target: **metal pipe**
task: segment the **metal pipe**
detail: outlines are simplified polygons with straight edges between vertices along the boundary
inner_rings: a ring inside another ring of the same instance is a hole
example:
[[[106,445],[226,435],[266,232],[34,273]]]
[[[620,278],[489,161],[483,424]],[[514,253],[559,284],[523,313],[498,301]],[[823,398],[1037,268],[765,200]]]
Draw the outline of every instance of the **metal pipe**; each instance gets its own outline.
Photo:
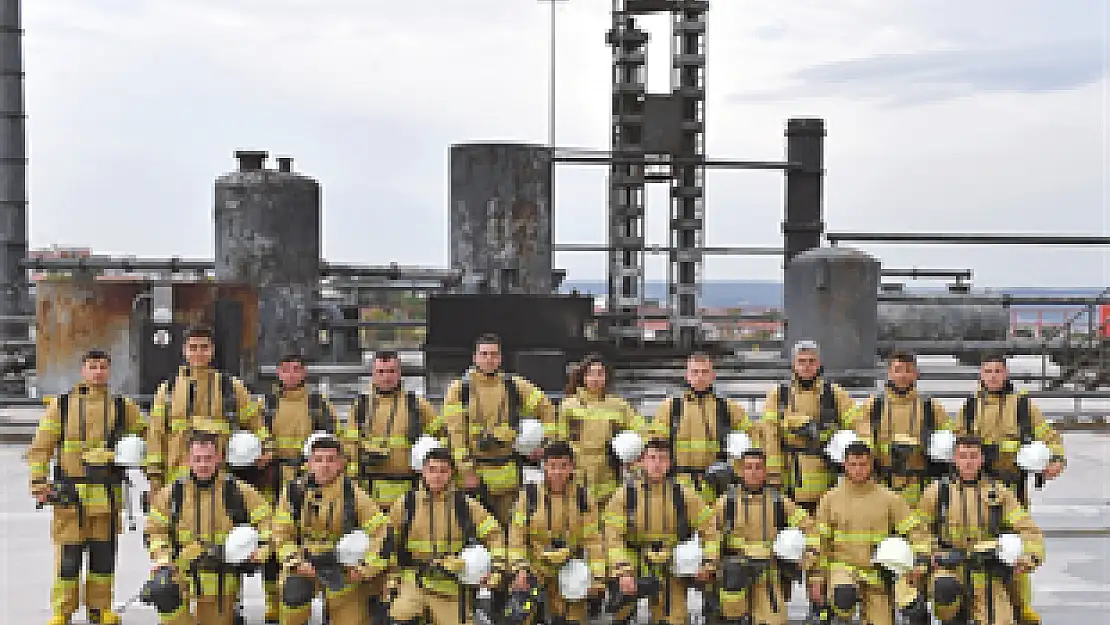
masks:
[[[783,248],[766,247],[719,246],[698,248],[697,251],[704,255],[762,256],[780,256],[783,252]],[[555,252],[609,252],[611,248],[603,244],[579,243],[571,243],[567,244],[557,244],[553,247]],[[638,248],[621,248],[625,250],[633,250],[648,254],[668,254],[679,250],[675,247],[666,245],[645,245]]]
[[[647,166],[688,166],[695,165],[708,168],[747,170],[772,170],[785,171],[799,168],[797,163],[778,161],[760,161],[733,159],[696,159],[676,157],[668,160],[652,159],[641,156],[617,156],[611,153],[597,156],[577,155],[558,155],[551,157],[554,163],[586,165],[633,164],[641,164]]]
[[[964,270],[942,269],[921,269],[917,268],[901,269],[884,269],[881,270],[881,275],[885,277],[928,278],[953,278],[969,280],[973,277],[973,271],[969,269]]]
[[[916,295],[901,293],[879,293],[878,298],[879,302],[931,305],[974,304],[984,304],[1008,306],[1086,306],[1102,304],[1110,304],[1110,297],[1106,296],[1085,297],[1081,296],[1018,296],[1006,294],[992,295]]]
[[[1073,246],[1101,246],[1110,245],[1110,237],[1100,236],[1066,235],[1038,235],[967,233],[914,233],[894,232],[890,233],[880,232],[871,233],[855,232],[830,232],[825,234],[825,238],[833,245],[843,242],[950,244],[1044,245]]]

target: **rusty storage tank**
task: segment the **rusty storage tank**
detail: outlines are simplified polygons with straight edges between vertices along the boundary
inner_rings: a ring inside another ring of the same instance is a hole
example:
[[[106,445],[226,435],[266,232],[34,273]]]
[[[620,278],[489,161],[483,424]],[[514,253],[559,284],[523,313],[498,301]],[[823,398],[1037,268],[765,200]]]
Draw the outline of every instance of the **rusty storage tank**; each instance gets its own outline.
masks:
[[[825,372],[832,378],[849,383],[867,384],[876,364],[878,325],[878,295],[881,267],[877,259],[860,250],[838,247],[810,249],[794,257],[785,270],[784,301],[787,320],[785,354],[788,359],[791,347],[799,340],[814,340],[819,343]]]
[[[218,177],[215,183],[215,267],[217,280],[252,285],[258,292],[257,365],[274,364],[285,352],[296,351],[312,358],[318,345],[318,337],[314,322],[321,262],[321,192],[319,183],[312,178],[293,171],[292,158],[279,158],[277,170],[266,168],[267,152],[237,151],[238,169]]]
[[[450,266],[463,270],[468,290],[501,293],[547,294],[554,289],[552,235],[552,167],[549,148],[543,146],[505,143],[453,144],[450,149]]]
[[[961,288],[953,288],[947,293],[946,298],[958,297],[963,294],[979,300],[965,303],[948,301],[941,303],[930,301],[927,294],[922,294],[922,302],[880,302],[878,310],[879,320],[879,340],[885,342],[912,341],[941,341],[948,342],[971,341],[1004,341],[1009,338],[1010,322],[1010,310],[1002,304],[982,304],[983,293],[972,294]]]

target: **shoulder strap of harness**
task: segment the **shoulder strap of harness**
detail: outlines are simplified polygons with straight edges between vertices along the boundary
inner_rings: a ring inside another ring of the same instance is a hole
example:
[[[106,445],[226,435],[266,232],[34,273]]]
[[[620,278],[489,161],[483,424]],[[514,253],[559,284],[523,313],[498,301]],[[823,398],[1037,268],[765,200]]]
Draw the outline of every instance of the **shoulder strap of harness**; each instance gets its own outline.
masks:
[[[839,416],[836,396],[833,384],[827,381],[822,381],[822,386],[820,400],[819,419],[824,424],[831,424],[839,422]]]
[[[396,537],[394,548],[397,555],[398,563],[401,567],[411,566],[412,562],[412,558],[411,553],[408,549],[408,533],[415,516],[416,497],[417,489],[414,488],[407,491],[403,496],[404,521],[401,525]]]
[[[278,405],[278,399],[275,393],[271,392],[265,394],[264,398],[263,415],[264,424],[268,431],[272,433]]]
[[[769,487],[767,489],[773,509],[773,522],[776,530],[784,529],[787,525],[787,521],[784,501],[781,493],[777,488]]]
[[[874,398],[871,408],[870,417],[870,425],[872,436],[872,444],[877,446],[881,429],[881,422],[885,399],[885,391],[880,391]]]
[[[781,383],[778,388],[778,396],[777,394],[779,417],[785,416],[789,403],[789,397],[791,386],[789,383]]]
[[[508,415],[510,425],[513,429],[517,429],[519,425],[521,404],[520,389],[514,377],[506,372],[502,378],[506,395]]]
[[[1024,393],[1019,393],[1017,397],[1016,412],[1016,417],[1020,440],[1022,444],[1030,444],[1033,440],[1033,435],[1030,408],[1030,399],[1028,395]]]
[[[353,480],[346,476],[343,476],[343,526],[342,533],[345,535],[353,531],[359,526],[357,514],[356,499],[356,495]]]
[[[359,393],[355,400],[354,407],[354,426],[357,431],[363,434],[369,433],[368,420],[368,408],[370,400],[369,394],[365,393]]]
[[[676,518],[676,530],[679,541],[685,541],[689,539],[691,534],[691,530],[689,522],[686,498],[681,483],[673,479],[671,480],[672,496],[672,500],[675,506]]]
[[[950,503],[951,478],[947,475],[943,475],[938,481],[938,494],[936,515],[933,521],[932,528],[932,533],[943,543],[945,537],[941,534],[943,526],[947,523],[948,512]]]
[[[60,467],[64,442],[66,438],[68,430],[68,424],[70,397],[70,393],[62,393],[57,399],[59,410],[59,417],[60,435],[58,441],[57,449],[56,466]]]
[[[977,393],[966,399],[964,406],[964,423],[965,433],[968,435],[974,435],[974,428],[979,395]]]
[[[181,478],[177,478],[171,485],[169,504],[169,534],[171,545],[172,557],[176,558],[180,551],[181,546],[178,538],[177,527],[182,511],[185,481]]]
[[[471,516],[469,504],[469,499],[465,492],[461,490],[455,490],[455,507],[456,519],[462,531],[462,535],[464,544],[473,542],[477,540],[476,529]]]
[[[637,505],[637,492],[634,482],[630,481],[625,484],[625,490],[626,500],[625,504],[626,520],[626,531],[632,532],[635,526],[635,521]]]
[[[587,513],[589,508],[589,496],[588,489],[582,485],[578,485],[577,490],[577,501],[580,513],[583,514]]]
[[[417,395],[412,391],[405,391],[406,395],[406,406],[408,414],[408,428],[407,437],[410,443],[414,443],[420,437],[422,430],[420,423],[421,419],[420,408]]]
[[[121,395],[113,396],[114,415],[113,424],[107,439],[107,446],[114,449],[116,445],[122,437],[127,417],[127,404],[125,398]]]
[[[678,395],[671,399],[670,413],[669,434],[670,451],[672,463],[676,461],[676,451],[675,446],[684,410],[685,402],[684,395]]]
[[[536,511],[538,504],[538,485],[534,483],[528,483],[524,485],[525,503],[526,528],[530,527],[532,518]]]
[[[327,412],[322,394],[318,392],[310,392],[307,399],[307,405],[310,418],[312,425],[314,431],[323,431],[334,434],[334,423]]]
[[[235,479],[231,476],[225,476],[224,482],[223,497],[224,506],[227,513],[232,522],[237,525],[248,524],[250,520],[243,495]]]
[[[929,438],[936,428],[935,411],[934,403],[932,397],[924,396],[922,399],[922,408],[923,412],[922,419],[922,424],[919,439],[919,443],[922,449],[927,451]]]
[[[227,372],[221,371],[217,373],[220,379],[220,390],[224,414],[228,421],[231,432],[240,429],[240,425],[238,405],[238,399],[235,391],[234,378]]]
[[[723,460],[727,459],[726,449],[727,443],[727,438],[731,429],[731,415],[727,398],[723,396],[715,395],[716,405],[716,427],[717,429],[718,459]]]
[[[731,484],[725,494],[724,515],[724,525],[722,535],[726,536],[732,533],[735,523],[737,499],[737,485]]]

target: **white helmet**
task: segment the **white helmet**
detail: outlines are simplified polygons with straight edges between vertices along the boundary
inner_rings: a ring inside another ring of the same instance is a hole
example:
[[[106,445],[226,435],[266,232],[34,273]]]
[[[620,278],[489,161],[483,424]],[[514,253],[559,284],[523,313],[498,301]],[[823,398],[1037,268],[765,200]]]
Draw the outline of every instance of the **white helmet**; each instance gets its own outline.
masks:
[[[125,468],[138,468],[142,466],[145,455],[145,441],[140,437],[136,435],[128,435],[121,438],[117,443],[115,448],[114,461],[117,466]]]
[[[676,545],[673,552],[673,571],[676,576],[683,577],[692,577],[697,575],[699,569],[703,559],[703,551],[699,535],[695,534],[692,538]]]
[[[852,443],[861,440],[853,430],[838,430],[832,436],[825,449],[825,453],[831,460],[837,464],[843,464],[845,457],[846,448]]]
[[[560,593],[563,599],[573,601],[586,599],[589,589],[593,583],[591,570],[586,562],[580,559],[571,559],[560,570],[558,576]]]
[[[784,560],[792,562],[800,562],[803,556],[806,548],[806,536],[802,531],[796,528],[785,528],[779,532],[775,538],[773,545],[773,551],[775,555]]]
[[[259,549],[259,532],[251,525],[238,525],[229,532],[224,542],[224,559],[227,564],[237,565],[246,562]]]
[[[630,463],[635,461],[641,456],[644,446],[644,442],[641,436],[637,432],[630,430],[624,430],[615,435],[611,441],[611,445],[614,453],[622,463]]]
[[[234,467],[247,467],[253,465],[262,453],[262,443],[254,433],[244,430],[240,430],[232,433],[227,446],[227,463]]]
[[[361,530],[355,530],[344,535],[337,543],[336,547],[337,559],[340,564],[347,566],[355,566],[361,563],[370,547],[370,540],[367,534]]]
[[[1018,466],[1026,472],[1037,473],[1044,471],[1051,459],[1052,453],[1046,444],[1041,441],[1032,441],[1034,442],[1021,446],[1017,453],[1015,461]]]
[[[872,559],[873,563],[879,564],[893,573],[901,575],[906,573],[914,567],[914,554],[911,547],[907,541],[900,537],[888,537],[878,544]]]
[[[442,447],[442,445],[439,440],[431,436],[423,435],[411,446],[410,465],[413,471],[419,471],[422,469],[425,457],[431,450]]]
[[[545,434],[543,423],[538,419],[522,419],[519,423],[517,438],[514,443],[514,450],[523,455],[529,455],[543,443]]]
[[[312,433],[306,440],[302,450],[302,454],[304,458],[308,458],[311,454],[312,447],[318,440],[325,439],[335,439],[337,440],[335,436],[328,432],[319,430]]]
[[[1003,534],[998,537],[997,555],[1000,561],[1010,566],[1015,566],[1018,560],[1024,553],[1024,545],[1020,536],[1016,534]]]
[[[473,586],[479,585],[483,577],[490,572],[492,565],[491,553],[481,543],[465,547],[458,556],[464,561],[464,568],[460,575],[460,580],[463,584]]]
[[[753,446],[752,441],[748,434],[738,431],[730,431],[726,438],[726,453],[732,459],[738,459]]]
[[[954,432],[947,430],[937,430],[930,435],[927,453],[932,460],[939,462],[945,462],[952,463],[956,439]]]
[[[526,484],[542,484],[544,481],[544,473],[542,468],[528,465],[522,466],[522,482]]]

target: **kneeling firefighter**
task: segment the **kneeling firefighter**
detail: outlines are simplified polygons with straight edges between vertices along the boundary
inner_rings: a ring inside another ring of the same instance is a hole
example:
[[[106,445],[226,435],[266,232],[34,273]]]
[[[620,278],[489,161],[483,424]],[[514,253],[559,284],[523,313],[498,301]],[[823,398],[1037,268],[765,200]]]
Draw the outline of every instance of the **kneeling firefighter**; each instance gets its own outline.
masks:
[[[985,475],[982,469],[984,458],[981,439],[965,436],[957,440],[954,462],[957,473],[955,478],[945,477],[926,488],[917,513],[923,522],[931,525],[935,542],[933,546],[931,590],[934,616],[945,625],[968,625],[972,623],[999,625],[1026,624],[1017,587],[1018,576],[1027,574],[1040,565],[1044,557],[1044,537],[1012,491],[999,481]]]
[[[587,621],[587,595],[600,598],[604,586],[595,586],[593,580],[603,580],[605,564],[596,506],[585,485],[574,483],[575,459],[571,446],[567,442],[557,441],[547,445],[544,451],[544,482],[540,484],[526,484],[515,507],[509,534],[508,556],[513,575],[509,606],[526,605],[526,598],[542,592],[544,598],[542,620],[550,625],[585,625]]]
[[[489,618],[491,609],[485,600],[470,602],[470,589],[480,586],[479,597],[487,594],[490,588],[498,587],[505,562],[504,534],[495,517],[464,492],[451,485],[453,475],[451,453],[437,443],[420,458],[414,458],[414,463],[421,467],[421,486],[406,493],[390,510],[385,552],[392,556],[400,573],[399,583],[391,590],[390,621],[395,624],[414,624],[423,617],[432,625],[459,625],[468,621],[471,606]]]
[[[774,487],[766,485],[766,457],[760,449],[749,449],[743,453],[741,460],[741,485],[730,488],[717,502],[713,514],[704,526],[706,558],[716,570],[720,602],[720,616],[727,625],[785,625],[787,618],[786,587],[801,579],[802,567],[815,565],[819,541],[812,518],[800,507]]]
[[[248,485],[220,471],[219,431],[195,431],[190,434],[187,450],[188,475],[171,483],[155,495],[147,521],[153,575],[142,590],[141,599],[156,608],[162,623],[170,625],[230,625],[235,622],[240,573],[243,568],[260,565],[268,555],[271,509],[261,494]],[[195,602],[195,613],[189,608]]]
[[[640,481],[630,481],[612,496],[605,511],[604,538],[608,560],[608,572],[614,582],[610,588],[610,610],[616,623],[631,622],[638,598],[649,598],[653,623],[685,624],[688,619],[686,600],[688,589],[711,580],[712,570],[703,564],[700,537],[694,532],[712,512],[693,488],[670,477],[670,441],[665,438],[654,438],[647,443],[640,462],[645,476]]]
[[[120,443],[143,431],[144,422],[136,404],[121,396],[113,396],[107,386],[110,373],[110,359],[107,353],[95,349],[85,354],[82,360],[82,382],[50,404],[40,421],[28,453],[31,492],[40,508],[48,504],[53,507],[51,532],[57,555],[56,576],[51,594],[52,615],[48,625],[68,625],[72,614],[79,608],[82,561],[87,553],[88,566],[85,578],[85,601],[90,622],[108,624],[121,622],[119,616],[111,611],[117,540],[121,530],[120,513],[128,494],[122,490],[126,463],[120,452]],[[54,459],[53,479],[48,480],[48,465]]]
[[[328,614],[334,623],[363,625],[369,622],[367,587],[364,583],[380,574],[387,565],[381,554],[387,518],[368,495],[356,486],[353,479],[344,475],[346,464],[342,442],[332,435],[319,435],[310,443],[307,474],[293,481],[284,491],[273,521],[273,539],[282,567],[280,624],[285,625],[305,625],[311,617],[311,601],[322,588],[325,594]]]

